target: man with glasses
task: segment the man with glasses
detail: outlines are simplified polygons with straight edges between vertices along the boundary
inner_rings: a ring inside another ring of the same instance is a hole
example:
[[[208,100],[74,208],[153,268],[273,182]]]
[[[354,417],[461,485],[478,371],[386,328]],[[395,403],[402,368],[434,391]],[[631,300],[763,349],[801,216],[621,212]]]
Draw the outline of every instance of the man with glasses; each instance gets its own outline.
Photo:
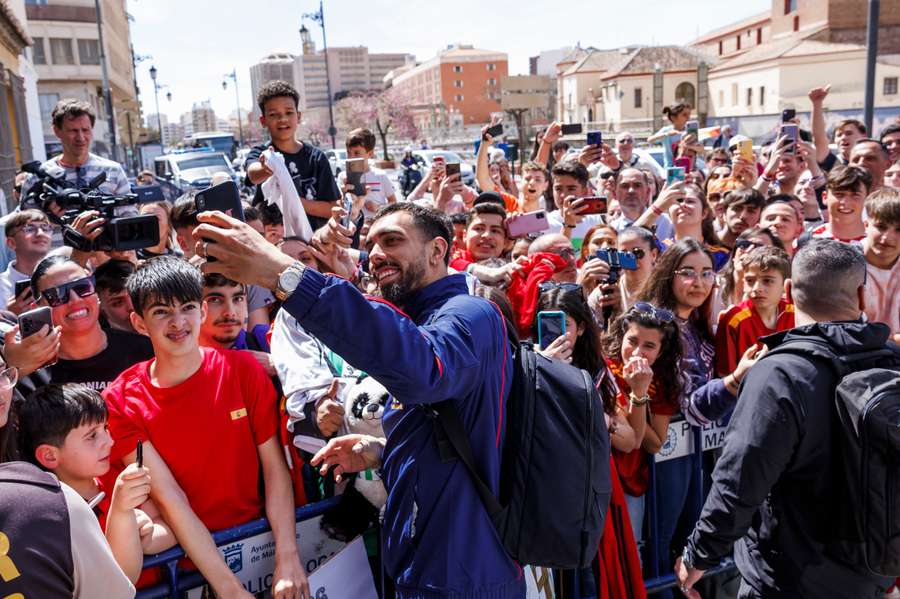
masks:
[[[15,253],[15,258],[0,276],[0,306],[18,315],[29,308],[32,302],[31,289],[23,284],[30,279],[35,267],[47,254],[51,248],[51,240],[53,229],[44,213],[34,208],[15,213],[8,218],[4,226],[6,246]],[[16,283],[21,283],[18,294],[16,292]]]
[[[616,154],[620,162],[618,167],[614,169],[600,163],[594,163],[601,166],[596,173],[591,173],[602,177],[607,173],[618,174],[621,170],[631,167],[646,170],[652,170],[654,167],[650,161],[634,152],[635,140],[633,134],[627,131],[618,134],[615,139],[616,145]]]
[[[51,331],[45,327],[29,337],[18,339],[17,329],[6,335],[4,353],[9,364],[18,367],[23,377],[44,368],[52,383],[80,383],[100,392],[123,371],[137,362],[149,359],[153,356],[151,344],[145,336],[112,329],[102,330],[99,320],[100,308],[94,278],[81,266],[66,256],[50,256],[38,264],[32,277],[32,285],[39,307],[50,307],[54,326]]]
[[[70,98],[60,100],[54,108],[51,115],[53,130],[63,147],[63,153],[43,163],[41,167],[50,172],[63,170],[63,178],[74,187],[85,188],[92,179],[102,173],[106,174],[106,181],[98,188],[106,193],[119,194],[130,194],[131,188],[124,170],[120,164],[101,157],[90,152],[93,136],[93,129],[96,119],[93,109],[89,103],[84,101]],[[26,194],[38,179],[32,174],[25,182],[23,189]]]

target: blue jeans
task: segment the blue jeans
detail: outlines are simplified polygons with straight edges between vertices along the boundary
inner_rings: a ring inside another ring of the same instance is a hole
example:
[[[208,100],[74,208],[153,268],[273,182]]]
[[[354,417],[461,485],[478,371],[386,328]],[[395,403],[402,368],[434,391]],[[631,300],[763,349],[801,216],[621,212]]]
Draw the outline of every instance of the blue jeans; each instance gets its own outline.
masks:
[[[655,483],[657,502],[657,537],[648,541],[655,544],[657,553],[657,561],[659,576],[673,573],[674,560],[670,555],[670,547],[681,514],[684,508],[691,485],[692,473],[692,460],[689,456],[656,463],[656,474]],[[672,589],[667,589],[654,596],[663,599],[673,599]]]
[[[643,555],[644,548],[643,525],[645,509],[645,496],[634,497],[625,492],[624,494],[632,530],[638,553],[642,566],[644,558]]]

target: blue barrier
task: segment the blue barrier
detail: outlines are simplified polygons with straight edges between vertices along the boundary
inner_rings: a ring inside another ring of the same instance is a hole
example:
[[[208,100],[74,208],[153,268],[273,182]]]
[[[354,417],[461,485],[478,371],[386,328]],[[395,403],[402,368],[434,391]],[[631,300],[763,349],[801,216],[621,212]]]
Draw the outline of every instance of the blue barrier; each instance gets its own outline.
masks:
[[[140,590],[136,595],[137,599],[161,599],[166,597],[177,598],[184,592],[202,586],[206,581],[198,571],[182,571],[178,569],[177,562],[186,557],[183,548],[176,546],[159,554],[145,557],[143,568],[162,567],[168,579],[166,583]],[[263,533],[272,531],[267,519],[262,518],[228,529],[213,533],[213,540],[217,546],[225,545]],[[296,509],[296,522],[315,518],[337,504],[341,497],[334,497],[317,502]]]

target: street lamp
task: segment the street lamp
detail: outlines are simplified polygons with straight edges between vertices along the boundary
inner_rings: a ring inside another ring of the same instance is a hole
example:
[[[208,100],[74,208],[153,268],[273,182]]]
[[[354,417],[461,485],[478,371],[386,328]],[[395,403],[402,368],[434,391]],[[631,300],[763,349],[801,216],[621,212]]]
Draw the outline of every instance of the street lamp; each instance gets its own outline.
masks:
[[[98,33],[99,56],[101,68],[105,101],[109,122],[109,136],[111,148],[111,154],[113,161],[118,162],[116,124],[106,58],[103,32],[101,8],[99,0],[95,0],[95,10],[96,22]]]
[[[154,65],[149,68],[150,76],[153,82],[154,90],[155,103],[157,114],[158,129],[160,144],[163,145],[163,139],[161,121],[161,115],[159,110],[158,93],[160,89],[167,88],[167,85],[161,85],[157,83],[157,77],[158,71]],[[166,93],[167,100],[171,101],[172,95],[170,91]]]
[[[240,102],[236,74],[236,69],[233,69],[231,73],[224,75],[225,79],[232,79],[235,88],[237,107],[237,113],[239,129],[240,144],[242,148],[244,145],[244,140],[240,107]],[[223,90],[227,90],[227,80],[223,80],[222,83]]]
[[[334,124],[333,107],[332,105],[333,99],[330,82],[330,71],[327,50],[327,45],[323,5],[322,0],[320,0],[319,12],[302,14],[302,19],[309,19],[317,23],[321,26],[323,38],[323,50],[326,72],[326,83],[328,98],[329,120],[330,124],[328,132],[331,138],[332,148],[336,148],[335,138],[337,131]],[[306,27],[301,26],[301,38]]]

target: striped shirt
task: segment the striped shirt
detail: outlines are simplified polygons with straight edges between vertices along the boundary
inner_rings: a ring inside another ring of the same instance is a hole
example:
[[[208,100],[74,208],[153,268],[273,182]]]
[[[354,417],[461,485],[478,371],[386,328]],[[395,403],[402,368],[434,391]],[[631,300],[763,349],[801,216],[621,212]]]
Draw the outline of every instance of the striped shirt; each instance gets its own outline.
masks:
[[[122,166],[118,163],[90,153],[86,163],[78,167],[68,167],[60,163],[61,155],[57,156],[46,161],[41,165],[43,169],[52,174],[62,177],[74,187],[86,187],[92,179],[102,173],[106,174],[106,181],[98,187],[105,193],[120,195],[130,193],[131,189],[127,176]],[[34,175],[29,175],[23,186],[23,197],[39,179]]]

